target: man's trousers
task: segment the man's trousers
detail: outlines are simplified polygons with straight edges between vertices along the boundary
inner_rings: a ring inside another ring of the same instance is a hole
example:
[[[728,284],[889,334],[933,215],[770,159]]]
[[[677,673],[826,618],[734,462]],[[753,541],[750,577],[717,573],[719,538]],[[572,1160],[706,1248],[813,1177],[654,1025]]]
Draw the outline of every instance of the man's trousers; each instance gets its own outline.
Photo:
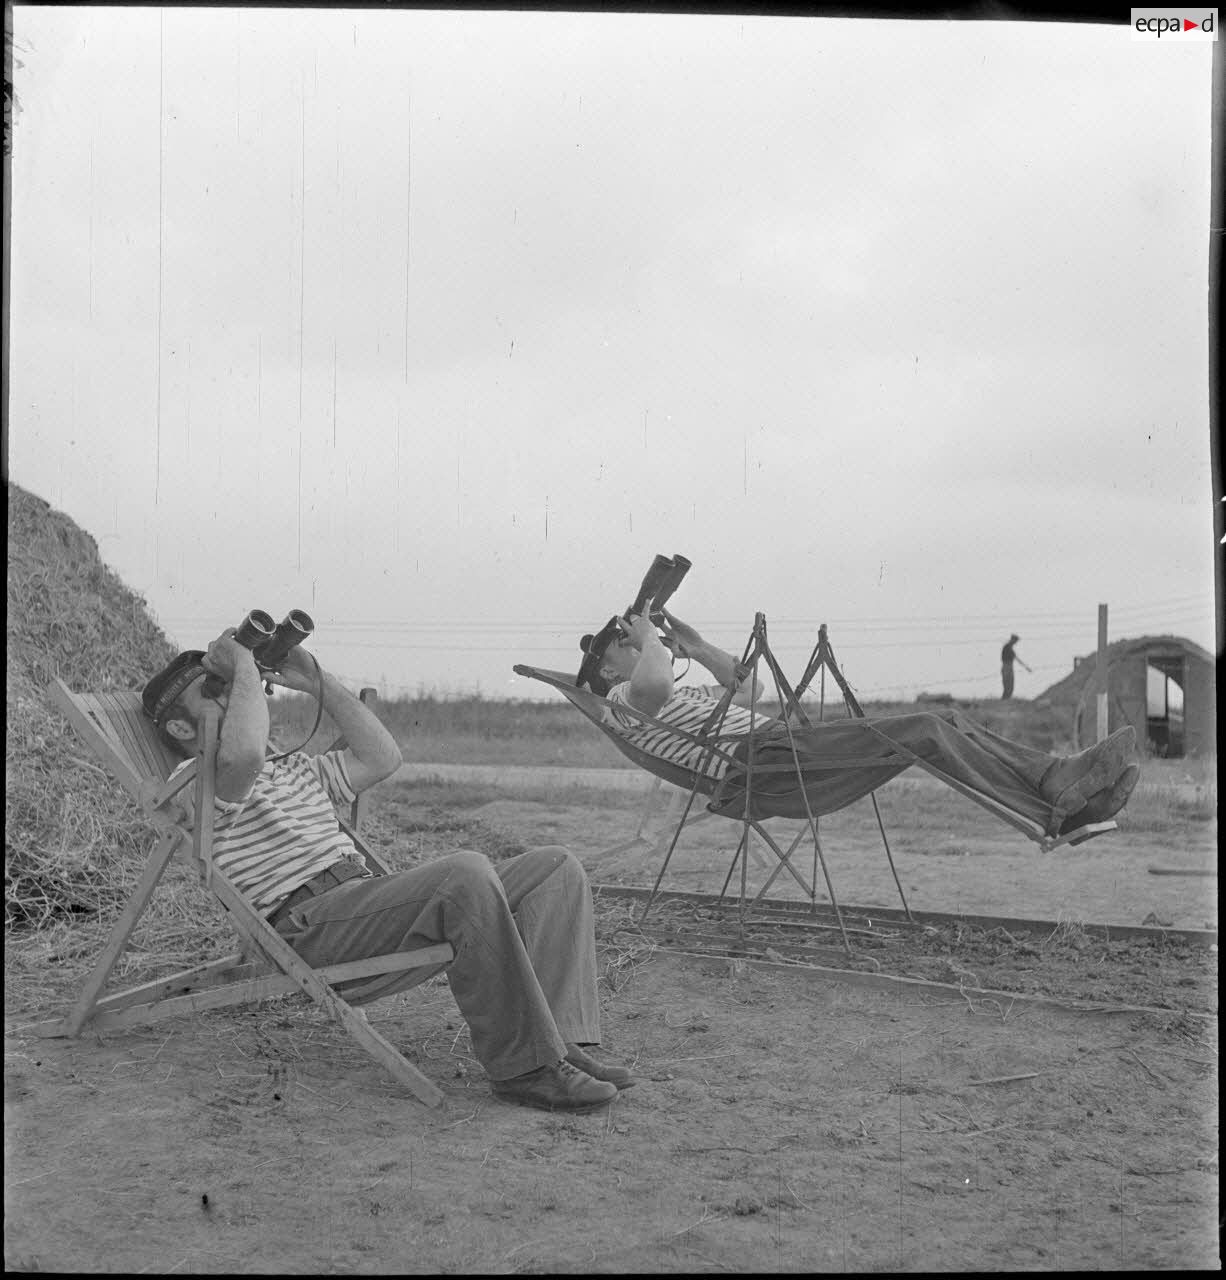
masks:
[[[792,729],[792,741],[782,723],[738,744],[726,775],[710,807],[724,816],[743,817],[750,746],[752,751],[751,817],[806,818],[805,799],[814,816],[833,812],[866,795],[921,760],[934,773],[961,782],[1054,833],[1063,817],[1040,791],[1041,779],[1058,758],[1004,738],[951,709],[886,717],[829,721]]]
[[[446,968],[450,989],[469,1028],[475,1055],[491,1079],[506,1079],[563,1059],[566,1043],[595,1044],[600,1038],[592,901],[583,866],[562,846],[546,846],[494,865],[482,854],[464,851],[391,875],[350,880],[291,909],[276,928],[313,968],[446,942],[454,946],[456,957]],[[338,984],[338,993],[356,1005],[420,984],[444,966]]]

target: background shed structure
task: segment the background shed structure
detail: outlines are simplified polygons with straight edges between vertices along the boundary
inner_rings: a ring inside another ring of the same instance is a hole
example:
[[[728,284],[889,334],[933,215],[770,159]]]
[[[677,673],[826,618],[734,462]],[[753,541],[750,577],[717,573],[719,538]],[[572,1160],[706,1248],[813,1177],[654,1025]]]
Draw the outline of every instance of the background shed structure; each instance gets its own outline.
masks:
[[[1143,752],[1164,757],[1203,756],[1216,752],[1216,664],[1213,656],[1194,642],[1178,636],[1167,635],[1118,640],[1107,647],[1109,732],[1131,723],[1135,728]],[[1069,705],[1073,713],[1073,737],[1077,750],[1093,745],[1096,733],[1097,653],[1075,658],[1073,672],[1041,696],[1055,704]]]

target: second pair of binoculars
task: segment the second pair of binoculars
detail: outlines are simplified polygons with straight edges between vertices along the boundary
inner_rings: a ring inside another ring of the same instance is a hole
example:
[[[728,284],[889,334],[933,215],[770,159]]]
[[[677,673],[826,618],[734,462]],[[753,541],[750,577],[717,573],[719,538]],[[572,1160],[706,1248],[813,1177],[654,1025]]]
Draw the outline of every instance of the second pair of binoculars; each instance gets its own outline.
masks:
[[[624,613],[624,617],[641,614],[650,602],[652,607],[651,620],[658,625],[665,619],[660,611],[681,583],[691,567],[691,561],[682,555],[666,556],[657,554],[643,579],[637,594]]]
[[[234,639],[244,647],[250,650],[260,671],[278,672],[281,665],[290,651],[309,637],[315,628],[311,616],[301,610],[294,609],[278,624],[271,615],[261,610],[251,610],[236,630]]]

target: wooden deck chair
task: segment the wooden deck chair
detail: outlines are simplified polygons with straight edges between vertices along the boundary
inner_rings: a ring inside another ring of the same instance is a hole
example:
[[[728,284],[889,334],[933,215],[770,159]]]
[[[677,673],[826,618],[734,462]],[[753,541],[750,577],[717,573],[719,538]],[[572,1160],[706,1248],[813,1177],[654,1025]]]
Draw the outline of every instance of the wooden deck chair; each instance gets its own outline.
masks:
[[[332,987],[339,982],[445,964],[454,959],[453,947],[444,944],[312,969],[242,895],[212,860],[212,828],[217,716],[207,710],[201,725],[197,758],[169,784],[168,776],[179,762],[160,742],[136,692],[75,693],[57,678],[47,690],[87,746],[136,801],[160,837],[135,890],[116,923],[72,1010],[66,1016],[22,1029],[35,1035],[76,1037],[84,1030],[112,1030],[300,991],[314,999],[399,1083],[429,1106],[441,1106],[445,1096]],[[226,912],[243,945],[239,953],[137,987],[104,995],[105,985],[176,849],[190,849],[197,871]],[[388,871],[357,835],[351,822],[338,818],[375,874]],[[191,810],[201,817],[194,824],[179,796],[192,787]]]

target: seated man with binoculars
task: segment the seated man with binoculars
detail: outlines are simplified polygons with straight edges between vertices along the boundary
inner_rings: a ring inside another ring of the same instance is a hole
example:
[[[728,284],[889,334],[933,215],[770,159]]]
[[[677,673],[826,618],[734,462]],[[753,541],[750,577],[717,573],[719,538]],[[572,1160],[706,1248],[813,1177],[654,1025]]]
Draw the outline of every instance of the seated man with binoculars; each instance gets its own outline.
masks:
[[[562,846],[542,846],[494,866],[480,852],[464,851],[385,877],[371,875],[333,809],[392,774],[402,764],[399,747],[379,719],[297,644],[310,629],[310,619],[299,613],[297,633],[288,618],[278,642],[267,614],[257,614],[212,640],[207,650],[182,652],[143,690],[143,706],[168,746],[188,759],[194,754],[199,715],[208,698],[221,709],[216,766],[213,862],[313,968],[445,942],[456,950],[446,976],[470,1031],[473,1049],[500,1100],[544,1109],[581,1111],[605,1104],[634,1081],[628,1070],[585,1052],[601,1039],[591,895],[582,865]],[[269,747],[270,720],[263,682],[309,694],[327,710],[349,745],[313,758],[296,751],[277,756]],[[440,970],[428,968],[357,981],[355,1005],[419,984]],[[342,996],[356,984],[338,984]]]
[[[747,670],[653,600],[640,611],[580,640],[584,656],[579,678],[608,699],[604,720],[628,742],[656,758],[693,772],[714,813],[739,818],[745,814],[749,734],[753,734],[751,817],[805,818],[835,811],[860,798],[909,768],[916,758],[1037,825],[1047,839],[1072,834],[1089,824],[1105,822],[1123,808],[1139,777],[1134,729],[1126,726],[1095,746],[1073,756],[1057,757],[1005,739],[952,709],[790,726],[752,710]],[[715,723],[719,699],[704,687],[674,686],[673,655],[689,657],[707,669],[724,689],[736,690],[721,722]],[[705,732],[717,739],[722,751],[710,751],[700,739]],[[664,724],[647,722],[619,707],[633,708]]]

